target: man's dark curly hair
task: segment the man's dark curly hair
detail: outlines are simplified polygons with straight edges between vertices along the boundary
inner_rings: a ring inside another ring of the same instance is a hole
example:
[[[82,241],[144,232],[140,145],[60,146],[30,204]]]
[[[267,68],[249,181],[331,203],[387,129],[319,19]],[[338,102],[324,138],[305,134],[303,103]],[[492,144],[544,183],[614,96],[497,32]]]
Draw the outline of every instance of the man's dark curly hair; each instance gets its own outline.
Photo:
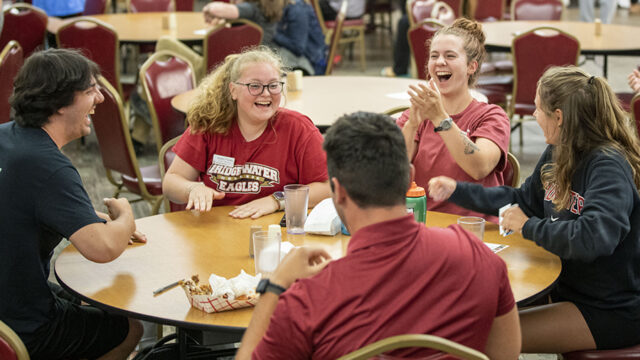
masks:
[[[10,97],[9,102],[14,111],[14,119],[18,125],[25,127],[41,127],[48,122],[48,118],[60,109],[73,103],[76,92],[88,89],[91,85],[92,77],[97,78],[100,73],[98,65],[84,57],[79,51],[68,49],[49,49],[44,51],[36,52],[27,59],[16,77],[14,83],[14,94]]]

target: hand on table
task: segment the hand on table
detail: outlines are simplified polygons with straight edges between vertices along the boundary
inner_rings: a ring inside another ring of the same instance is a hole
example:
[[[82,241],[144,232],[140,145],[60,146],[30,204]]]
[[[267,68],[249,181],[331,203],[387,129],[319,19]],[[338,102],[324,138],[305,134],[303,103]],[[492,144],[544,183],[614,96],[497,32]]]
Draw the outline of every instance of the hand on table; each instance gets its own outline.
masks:
[[[278,205],[271,195],[254,200],[243,205],[237,206],[228,214],[232,217],[237,218],[244,218],[251,217],[252,219],[256,219],[260,217],[265,215],[270,214],[278,210]]]
[[[416,86],[411,84],[408,93],[410,97],[411,107],[416,109],[422,117],[423,116],[433,122],[436,126],[439,125],[440,121],[448,117],[448,115],[444,108],[439,90],[432,80],[428,82],[428,86],[421,83]]]
[[[429,197],[437,201],[444,201],[449,199],[449,198],[456,189],[457,183],[454,179],[444,176],[438,176],[431,179],[428,184],[429,193]]]
[[[104,198],[103,201],[104,204],[107,208],[107,212],[111,220],[115,220],[121,216],[125,212],[130,212],[133,217],[132,210],[130,204],[126,198]]]
[[[518,205],[515,205],[504,211],[502,220],[500,224],[504,229],[506,231],[512,231],[522,233],[522,229],[524,225],[529,218],[524,213],[519,207]]]
[[[134,242],[139,243],[145,243],[147,242],[147,238],[146,235],[137,230],[131,235],[131,237],[129,240],[129,245],[133,244]]]
[[[287,288],[298,279],[303,278],[310,277],[320,272],[330,262],[331,258],[325,249],[318,247],[304,246],[293,248],[284,258],[278,266],[271,278],[272,282],[285,288]]]
[[[221,199],[225,197],[225,193],[216,191],[202,183],[192,183],[188,189],[189,195],[188,201],[185,209],[191,209],[196,210],[201,212],[206,211],[210,211],[212,206],[213,200],[217,200]]]

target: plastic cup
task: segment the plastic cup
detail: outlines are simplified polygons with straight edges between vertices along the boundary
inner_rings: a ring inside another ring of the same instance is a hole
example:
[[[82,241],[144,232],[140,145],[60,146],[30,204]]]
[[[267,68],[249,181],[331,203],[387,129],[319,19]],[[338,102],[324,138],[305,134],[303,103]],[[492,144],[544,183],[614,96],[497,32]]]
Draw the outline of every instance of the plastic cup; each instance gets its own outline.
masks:
[[[291,184],[284,186],[285,206],[286,226],[288,234],[304,234],[304,226],[307,216],[308,209],[309,189],[308,185]]]
[[[462,217],[458,218],[457,223],[464,229],[472,233],[479,239],[483,241],[485,225],[485,219],[478,217],[474,217],[468,216],[470,217]]]
[[[253,234],[255,268],[256,274],[261,273],[263,278],[269,277],[276,269],[280,261],[280,252],[281,238],[280,234],[277,234],[270,236],[268,231],[258,231]]]

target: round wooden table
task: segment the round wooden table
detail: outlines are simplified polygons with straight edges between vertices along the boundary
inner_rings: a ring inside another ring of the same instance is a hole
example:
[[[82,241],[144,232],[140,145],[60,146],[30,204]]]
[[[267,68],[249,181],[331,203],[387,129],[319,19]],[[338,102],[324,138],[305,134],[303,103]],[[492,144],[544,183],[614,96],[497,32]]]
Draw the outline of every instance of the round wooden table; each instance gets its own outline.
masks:
[[[601,24],[601,35],[596,35],[596,23],[591,23],[572,21],[498,21],[496,22],[488,22],[481,24],[486,35],[486,46],[488,51],[510,51],[513,38],[517,35],[541,26],[550,26],[556,28],[572,35],[580,41],[581,54],[604,55],[604,76],[607,77],[607,55],[625,55],[629,56],[640,55],[640,27],[627,25],[607,24]]]
[[[311,76],[302,78],[303,89],[298,91],[286,91],[283,107],[297,111],[309,117],[317,127],[323,130],[327,128],[342,115],[358,111],[366,111],[380,113],[396,107],[409,106],[409,97],[407,93],[410,85],[427,82],[418,79],[362,76]],[[187,112],[192,101],[198,93],[198,88],[176,96],[171,101],[172,106],[177,110],[183,113]],[[478,101],[487,102],[486,96],[474,90],[470,90],[472,94]]]
[[[125,43],[155,43],[160,36],[167,35],[186,42],[201,42],[208,29],[208,27],[201,12],[144,12],[140,13],[121,13],[94,15],[90,17],[97,19],[110,25],[114,28],[118,35],[120,42]],[[59,28],[67,22],[78,18],[63,19],[50,17],[47,27],[48,31],[55,34]]]
[[[178,280],[199,274],[201,281],[207,281],[211,273],[229,278],[238,275],[241,269],[254,275],[254,261],[249,255],[249,234],[251,225],[261,225],[265,230],[269,224],[279,224],[282,212],[269,215],[256,220],[244,219],[234,219],[228,216],[231,207],[215,207],[211,212],[201,214],[185,211],[153,216],[136,220],[137,228],[148,236],[148,243],[130,245],[119,258],[109,263],[99,264],[87,260],[71,245],[62,251],[55,264],[55,274],[61,285],[87,302],[102,308],[131,317],[191,329],[226,331],[240,331],[248,326],[254,308],[249,308],[209,314],[191,307],[182,289],[177,287],[154,297],[152,291]],[[485,241],[510,246],[497,254],[506,262],[515,299],[521,304],[548,290],[555,282],[560,272],[561,266],[559,258],[517,234],[506,237],[499,236],[498,225],[488,223],[485,232]],[[333,258],[344,256],[350,236],[289,235],[283,230],[283,241],[289,241],[295,245],[319,244],[327,248]],[[456,222],[458,216],[434,212],[428,212],[427,217],[427,226],[447,226]]]

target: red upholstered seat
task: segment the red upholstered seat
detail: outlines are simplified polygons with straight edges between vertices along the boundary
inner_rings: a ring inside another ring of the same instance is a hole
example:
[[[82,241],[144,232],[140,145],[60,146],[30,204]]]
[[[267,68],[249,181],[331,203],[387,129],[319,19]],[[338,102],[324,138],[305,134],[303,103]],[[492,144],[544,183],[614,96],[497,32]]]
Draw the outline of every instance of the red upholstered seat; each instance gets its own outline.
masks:
[[[519,35],[512,40],[512,56],[514,60],[514,86],[512,98],[508,113],[512,120],[514,115],[518,115],[518,122],[512,128],[512,130],[520,126],[520,145],[523,141],[522,124],[523,116],[532,115],[535,109],[534,102],[538,80],[548,68],[553,66],[576,65],[580,51],[580,44],[576,38],[553,27],[539,27]]]
[[[598,350],[578,351],[562,354],[564,360],[636,360],[640,359],[640,344],[631,347],[613,350]]]
[[[194,0],[175,0],[175,7],[176,7],[175,11],[185,11],[189,12],[193,11],[194,5]],[[227,2],[229,1],[224,1]]]
[[[416,65],[417,73],[417,77],[421,79],[426,79],[427,72],[426,68],[428,61],[428,47],[431,39],[438,30],[443,27],[443,24],[434,20],[423,20],[408,29],[408,40],[413,57]]]
[[[9,98],[13,92],[14,79],[23,63],[23,53],[19,44],[15,41],[10,41],[0,53],[0,123],[2,123],[10,121],[10,111]]]
[[[511,19],[516,20],[561,20],[563,10],[564,6],[561,0],[515,0],[511,5]]]
[[[174,10],[173,5],[174,5],[172,0],[127,0],[128,8],[129,12],[161,12],[172,11]]]
[[[15,351],[4,339],[0,338],[0,359],[7,360],[19,360]]]
[[[84,16],[93,15],[104,14],[106,11],[107,4],[108,0],[85,0],[85,5],[83,13]]]
[[[29,355],[26,348],[24,344],[18,335],[6,324],[0,320],[0,359],[5,360],[29,360]]]
[[[233,54],[241,53],[244,48],[259,45],[262,40],[263,33],[261,28],[256,24],[250,21],[243,19],[237,19],[226,24],[222,24],[209,30],[205,36],[204,41],[204,55],[206,60],[207,72],[213,70],[218,64],[222,63],[227,56]]]
[[[96,63],[100,66],[101,74],[117,89],[120,96],[126,101],[132,89],[131,85],[124,90],[120,80],[120,44],[117,33],[111,25],[90,17],[82,17],[75,20],[71,21],[60,27],[56,34],[56,39],[59,47],[81,49],[84,55]]]
[[[159,151],[164,143],[182,134],[185,130],[185,116],[181,112],[175,111],[171,105],[171,100],[174,96],[185,92],[194,88],[196,83],[194,72],[190,63],[176,54],[169,51],[161,51],[154,54],[141,66],[139,79],[142,83],[148,103],[157,145]]]
[[[117,197],[123,192],[129,192],[141,196],[135,201],[146,200],[152,207],[152,214],[157,214],[162,198],[161,194],[162,188],[159,169],[157,165],[140,168],[136,158],[129,130],[128,120],[125,116],[122,101],[116,90],[104,77],[100,77],[99,82],[105,101],[96,106],[95,114],[92,115],[93,125],[98,142],[103,163],[108,180],[116,187],[113,197]],[[121,174],[117,182],[115,172]]]
[[[481,22],[498,21],[503,19],[504,13],[505,4],[504,0],[483,0],[477,3],[474,14],[472,14],[472,18],[476,20]]]
[[[43,49],[45,38],[48,19],[46,13],[39,9],[28,4],[22,3],[18,3],[7,7],[4,11],[4,23],[0,37],[0,49],[3,49],[9,41],[16,40],[22,48],[25,60],[35,49]]]

